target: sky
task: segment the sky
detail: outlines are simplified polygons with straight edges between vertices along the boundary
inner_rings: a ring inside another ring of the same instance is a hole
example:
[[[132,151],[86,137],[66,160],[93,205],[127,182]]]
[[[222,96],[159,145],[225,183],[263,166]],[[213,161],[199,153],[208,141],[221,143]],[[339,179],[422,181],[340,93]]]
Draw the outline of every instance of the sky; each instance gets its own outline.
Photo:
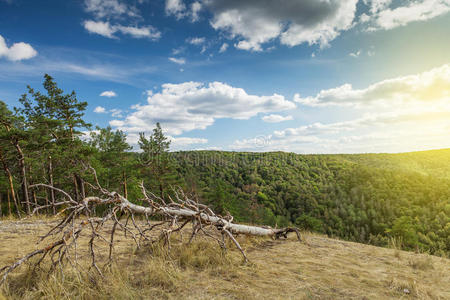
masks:
[[[445,148],[450,148],[450,0],[168,0],[44,0],[0,0],[0,97],[12,110],[28,85],[41,90],[44,74],[49,73],[66,92],[76,91],[79,100],[89,102],[84,118],[94,126],[111,127],[125,132],[129,143],[137,149],[138,132],[150,133],[158,121],[171,141],[171,150],[282,151],[300,153],[350,153],[403,152]]]

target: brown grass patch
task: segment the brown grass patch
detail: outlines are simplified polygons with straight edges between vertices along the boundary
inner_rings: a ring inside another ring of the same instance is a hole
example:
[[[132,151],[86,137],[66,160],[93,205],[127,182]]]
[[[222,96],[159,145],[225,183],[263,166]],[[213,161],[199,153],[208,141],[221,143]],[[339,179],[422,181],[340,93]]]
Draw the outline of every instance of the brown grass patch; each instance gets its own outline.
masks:
[[[423,299],[450,299],[450,263],[448,259],[331,239],[311,233],[303,233],[303,243],[297,242],[293,237],[285,241],[239,236],[239,241],[246,251],[251,263],[243,265],[241,254],[229,243],[229,251],[223,252],[215,241],[198,238],[189,246],[180,246],[180,236],[172,236],[170,252],[163,245],[144,246],[138,251],[129,240],[122,235],[117,235],[116,260],[112,268],[105,270],[103,278],[88,269],[89,263],[86,256],[81,256],[82,272],[77,272],[69,266],[64,267],[64,276],[59,272],[47,275],[48,265],[34,271],[28,266],[23,266],[13,274],[6,285],[0,288],[0,299],[164,299],[376,299],[418,298]],[[36,219],[29,221],[8,221],[0,223],[0,265],[8,264],[36,247],[33,242],[50,227],[53,221]],[[101,261],[106,260],[105,256],[99,257]],[[80,245],[81,250],[86,245]]]

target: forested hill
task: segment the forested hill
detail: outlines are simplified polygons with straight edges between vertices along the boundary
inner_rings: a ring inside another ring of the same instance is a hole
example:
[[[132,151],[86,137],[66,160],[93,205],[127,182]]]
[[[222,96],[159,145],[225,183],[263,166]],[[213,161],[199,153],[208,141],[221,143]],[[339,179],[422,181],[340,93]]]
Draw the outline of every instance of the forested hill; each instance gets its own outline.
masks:
[[[443,178],[450,179],[450,149],[443,149],[441,150],[435,150],[415,152],[392,154],[363,154],[341,155],[337,155],[350,161],[373,167],[416,172],[426,175]]]
[[[228,212],[241,221],[282,226],[292,223],[303,228],[354,241],[384,246],[394,243],[401,244],[404,249],[425,251],[435,254],[448,256],[450,252],[450,149],[397,154],[316,155],[301,155],[280,152],[266,153],[247,153],[203,151],[173,153],[178,165],[177,169],[188,186],[217,211],[224,213]]]
[[[292,225],[350,240],[385,246],[391,242],[410,250],[418,250],[440,255],[450,255],[450,149],[400,154],[316,155],[300,155],[289,153],[248,153],[205,151],[183,152],[169,152],[170,142],[158,122],[152,132],[140,133],[136,153],[127,142],[126,132],[110,128],[93,128],[84,118],[87,102],[79,101],[75,92],[67,94],[59,88],[51,76],[45,74],[42,92],[29,87],[19,100],[19,107],[10,108],[0,100],[0,165],[4,176],[0,176],[0,216],[11,215],[22,216],[32,214],[36,207],[46,207],[38,213],[54,215],[65,209],[54,204],[65,195],[54,190],[64,191],[77,201],[100,193],[91,185],[95,182],[92,170],[96,170],[99,183],[106,189],[119,192],[132,201],[138,203],[142,200],[141,183],[148,190],[167,200],[174,192],[173,187],[178,186],[201,201],[209,204],[220,214],[230,213],[238,221],[276,226]]]

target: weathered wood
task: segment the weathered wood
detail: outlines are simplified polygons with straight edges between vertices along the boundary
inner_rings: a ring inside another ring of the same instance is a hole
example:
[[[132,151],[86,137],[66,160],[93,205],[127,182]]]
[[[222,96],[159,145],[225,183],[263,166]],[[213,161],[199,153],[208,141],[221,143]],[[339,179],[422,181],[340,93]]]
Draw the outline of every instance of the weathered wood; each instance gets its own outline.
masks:
[[[94,175],[96,186],[86,182],[92,189],[97,190],[97,195],[86,197],[81,201],[77,201],[64,191],[47,184],[36,184],[29,187],[50,189],[63,194],[66,199],[58,200],[52,207],[64,207],[64,218],[45,235],[41,237],[40,241],[52,236],[59,235],[60,244],[53,243],[41,249],[28,254],[11,265],[0,269],[0,275],[4,271],[2,281],[6,279],[10,272],[32,257],[41,254],[38,264],[49,254],[52,260],[52,269],[58,266],[62,267],[62,260],[69,260],[73,266],[78,263],[70,260],[77,257],[77,241],[82,231],[87,232],[89,239],[89,255],[91,259],[91,267],[101,275],[101,269],[97,266],[96,241],[109,242],[109,254],[108,265],[112,262],[114,242],[114,236],[117,230],[122,230],[127,238],[132,239],[139,249],[143,242],[148,243],[163,242],[170,251],[170,234],[179,233],[186,224],[191,223],[193,227],[193,231],[188,243],[198,234],[202,234],[217,241],[222,249],[226,249],[224,238],[228,237],[242,254],[245,262],[249,260],[234,235],[241,234],[255,236],[265,236],[277,239],[281,237],[287,238],[288,233],[295,232],[299,241],[301,241],[300,233],[297,228],[290,227],[281,229],[240,224],[233,223],[233,217],[228,215],[224,217],[214,213],[210,208],[187,197],[181,189],[174,190],[175,198],[164,199],[148,192],[141,183],[142,194],[145,198],[140,201],[148,204],[146,206],[133,203],[123,196],[116,192],[110,192],[100,186],[95,172],[92,168]],[[109,237],[104,237],[99,230],[108,222],[112,223],[112,229]],[[105,212],[102,217],[96,217],[95,208],[102,205]],[[162,221],[153,225],[148,219],[157,215]],[[47,209],[49,205],[34,207],[33,215],[42,209]],[[146,222],[135,222],[135,215],[140,215],[145,218]],[[221,235],[222,239],[217,238],[211,231],[205,231],[206,227],[217,230],[217,237]],[[158,229],[160,233],[158,238],[149,234],[153,229]],[[125,223],[119,221],[123,215],[128,216]],[[69,254],[70,251],[75,251],[75,255]]]

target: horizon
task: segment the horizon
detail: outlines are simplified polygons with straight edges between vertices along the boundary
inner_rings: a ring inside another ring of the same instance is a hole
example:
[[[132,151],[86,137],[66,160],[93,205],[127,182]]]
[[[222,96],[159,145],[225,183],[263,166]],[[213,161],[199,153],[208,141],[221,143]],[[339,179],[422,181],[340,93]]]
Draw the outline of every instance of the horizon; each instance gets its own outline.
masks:
[[[158,121],[171,141],[172,151],[202,150],[257,153],[264,152],[283,152],[301,154],[392,154],[450,149],[450,0],[393,1],[389,0],[309,1],[278,1],[170,0],[122,0],[46,1],[0,0],[0,99],[12,109],[28,85],[37,90],[42,90],[43,75],[47,72],[67,94],[75,90],[79,100],[89,102],[84,118],[94,126],[109,127],[127,133],[127,140],[136,151],[139,131],[149,135]]]

